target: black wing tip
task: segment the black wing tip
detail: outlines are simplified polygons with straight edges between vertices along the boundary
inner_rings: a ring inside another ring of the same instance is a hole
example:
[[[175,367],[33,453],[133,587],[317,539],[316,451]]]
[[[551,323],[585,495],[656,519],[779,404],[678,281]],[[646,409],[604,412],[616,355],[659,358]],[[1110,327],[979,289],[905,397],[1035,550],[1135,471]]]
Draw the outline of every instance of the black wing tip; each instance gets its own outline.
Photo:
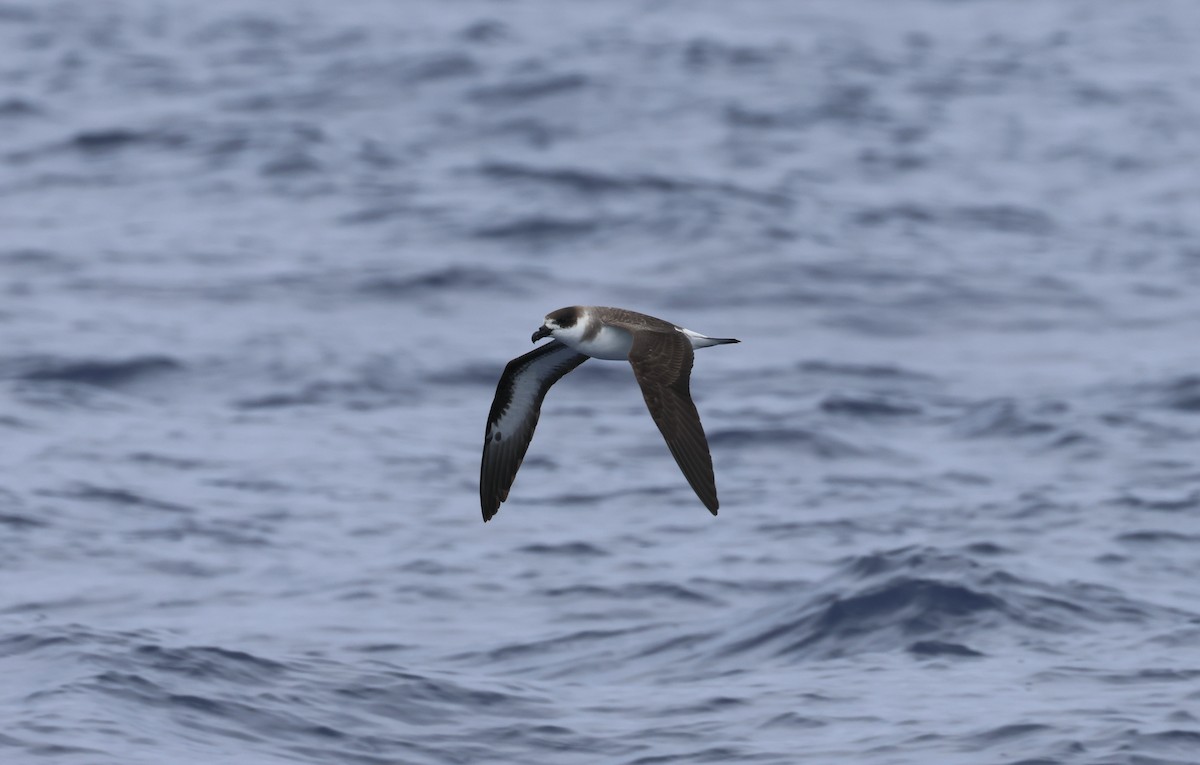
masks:
[[[495,507],[489,510],[487,506],[482,506],[482,514],[483,522],[486,523],[490,521],[499,511],[499,503]]]

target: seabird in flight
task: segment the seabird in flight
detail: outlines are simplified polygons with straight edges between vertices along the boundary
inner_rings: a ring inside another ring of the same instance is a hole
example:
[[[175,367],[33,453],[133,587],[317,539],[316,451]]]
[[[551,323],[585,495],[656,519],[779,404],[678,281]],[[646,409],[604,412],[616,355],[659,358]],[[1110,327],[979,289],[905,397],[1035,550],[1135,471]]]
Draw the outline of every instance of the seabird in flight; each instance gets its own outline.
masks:
[[[719,508],[709,447],[689,387],[694,349],[740,341],[735,339],[708,337],[651,316],[619,308],[573,305],[550,313],[532,337],[533,342],[549,336],[554,340],[508,363],[501,377],[487,421],[481,466],[480,495],[484,522],[492,518],[506,499],[533,435],[544,397],[554,383],[588,359],[629,360],[650,413],[689,484],[714,516]]]

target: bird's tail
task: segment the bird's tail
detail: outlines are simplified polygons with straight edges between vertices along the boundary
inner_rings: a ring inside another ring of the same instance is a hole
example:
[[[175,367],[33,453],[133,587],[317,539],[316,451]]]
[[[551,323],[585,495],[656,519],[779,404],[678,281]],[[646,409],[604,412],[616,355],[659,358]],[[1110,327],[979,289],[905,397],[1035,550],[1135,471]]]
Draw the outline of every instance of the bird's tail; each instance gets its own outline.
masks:
[[[688,337],[691,342],[693,349],[723,344],[739,343],[741,340],[730,338],[715,338],[702,335],[686,329],[683,329],[684,334]]]

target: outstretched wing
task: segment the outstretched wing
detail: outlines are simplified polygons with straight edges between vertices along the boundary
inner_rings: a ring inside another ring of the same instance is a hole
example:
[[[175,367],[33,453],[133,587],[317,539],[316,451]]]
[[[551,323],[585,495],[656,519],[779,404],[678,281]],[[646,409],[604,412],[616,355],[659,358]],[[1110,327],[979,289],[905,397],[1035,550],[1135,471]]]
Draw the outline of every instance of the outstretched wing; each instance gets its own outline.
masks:
[[[693,363],[693,351],[689,339],[681,332],[673,328],[669,331],[640,331],[635,333],[629,359],[650,413],[689,484],[711,513],[716,515],[719,507],[710,452],[699,416],[690,394],[690,375]]]
[[[539,418],[541,406],[548,389],[563,376],[589,358],[558,341],[553,341],[509,362],[501,376],[488,418],[483,449],[480,477],[480,496],[484,522],[492,518],[506,499],[529,445]]]

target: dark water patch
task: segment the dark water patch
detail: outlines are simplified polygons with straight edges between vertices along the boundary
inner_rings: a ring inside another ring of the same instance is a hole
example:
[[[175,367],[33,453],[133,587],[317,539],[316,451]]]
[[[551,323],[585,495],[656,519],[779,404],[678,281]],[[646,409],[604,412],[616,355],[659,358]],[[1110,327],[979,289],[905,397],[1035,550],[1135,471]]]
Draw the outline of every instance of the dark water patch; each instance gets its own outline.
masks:
[[[470,23],[460,31],[459,37],[472,43],[480,43],[487,44],[499,42],[510,38],[512,32],[507,25],[500,21],[493,19],[485,19]]]
[[[755,595],[759,594],[776,595],[793,594],[803,592],[811,586],[810,582],[802,580],[790,579],[772,579],[748,578],[736,580],[732,579],[718,579],[710,577],[697,577],[694,582],[709,589],[722,591],[732,596],[737,595]]]
[[[537,215],[478,227],[473,230],[472,235],[482,239],[509,240],[539,240],[573,238],[593,233],[600,228],[600,223],[593,219],[573,219],[541,215]]]
[[[682,635],[675,635],[667,639],[655,642],[640,649],[636,654],[636,658],[646,658],[651,656],[676,654],[698,650],[718,636],[717,632],[696,632]]]
[[[131,658],[134,664],[146,669],[217,683],[231,683],[245,685],[259,684],[288,671],[288,666],[282,663],[255,656],[247,652],[210,646],[198,646],[178,648],[169,648],[154,644],[143,644],[132,649]]]
[[[1191,752],[1200,751],[1200,730],[1192,730],[1175,729],[1145,734],[1141,734],[1141,738],[1150,743],[1184,747]]]
[[[981,657],[985,654],[958,643],[951,643],[933,640],[913,642],[908,648],[908,652],[914,655],[924,657],[940,657],[944,656],[961,657]]]
[[[935,379],[930,375],[891,365],[882,365],[838,363],[823,361],[805,361],[797,365],[799,371],[810,374],[837,377],[846,377],[890,381],[894,380],[917,381],[929,381]]]
[[[522,552],[538,555],[564,556],[574,558],[605,557],[610,553],[595,545],[587,542],[576,541],[556,544],[541,543],[526,545],[517,549]]]
[[[829,121],[851,125],[863,123],[881,123],[890,120],[889,111],[877,101],[873,87],[867,85],[846,83],[833,85],[826,88],[811,113],[814,120]]]
[[[607,645],[612,641],[623,636],[635,634],[644,631],[647,627],[631,627],[633,628],[605,630],[592,629],[576,631],[539,640],[506,645],[486,651],[485,656],[492,661],[503,662],[521,658],[534,657],[545,657],[554,652],[590,651],[596,648]]]
[[[243,13],[206,24],[190,35],[190,42],[205,44],[225,43],[257,45],[278,42],[295,31],[295,27],[275,18],[265,15],[243,12]]]
[[[904,316],[882,310],[869,313],[848,312],[835,315],[823,320],[822,323],[832,328],[875,338],[916,338],[924,333],[920,323],[909,316]],[[806,302],[802,296],[795,295],[785,298],[792,302]]]
[[[983,746],[989,746],[1003,742],[1008,742],[1017,738],[1021,738],[1049,730],[1053,730],[1053,726],[1031,723],[1002,725],[973,735],[969,738],[973,743]]]
[[[705,36],[691,39],[685,45],[675,50],[682,56],[684,64],[691,69],[702,70],[714,67],[747,69],[752,72],[782,60],[789,53],[785,46],[739,44],[713,36]]]
[[[548,712],[540,701],[512,692],[471,686],[455,680],[411,672],[374,658],[355,665],[320,659],[282,663],[230,649],[211,647],[181,649],[142,645],[132,650],[112,652],[95,660],[113,667],[73,686],[75,691],[107,697],[130,713],[190,737],[201,730],[207,741],[237,746],[247,756],[266,751],[312,762],[429,762],[445,760],[446,747],[437,745],[437,732],[430,733],[430,745],[414,739],[413,732],[467,715],[472,719],[546,719]],[[387,732],[374,732],[366,720],[388,720]],[[480,761],[477,756],[452,761]]]
[[[623,601],[634,601],[648,599],[660,599],[691,603],[716,603],[720,601],[696,590],[676,584],[663,582],[638,582],[629,584],[610,586],[588,584],[545,589],[540,592],[549,597],[568,598],[582,602],[596,598]]]
[[[338,222],[347,225],[369,225],[393,220],[411,212],[411,209],[399,204],[392,203],[368,206],[354,211],[342,214],[337,217]],[[389,166],[386,160],[377,157],[370,162],[379,167],[385,167]]]
[[[859,579],[863,579],[884,574],[914,570],[960,574],[964,571],[980,571],[980,564],[962,556],[933,548],[917,546],[912,546],[876,552],[852,557],[841,562],[843,571]]]
[[[892,489],[913,494],[935,491],[923,480],[904,478],[892,476],[854,475],[828,475],[823,480],[827,485],[841,487],[880,490]]]
[[[1147,487],[1128,488],[1116,501],[1120,504],[1131,508],[1170,512],[1181,512],[1190,510],[1200,507],[1200,489],[1169,488]]]
[[[825,398],[819,406],[822,410],[830,413],[861,418],[891,418],[917,415],[922,412],[920,407],[880,395],[867,395],[835,394]]]
[[[171,357],[150,355],[117,360],[97,359],[69,359],[51,356],[26,356],[0,360],[0,378],[6,378],[38,382],[55,382],[88,385],[117,390],[125,389],[182,370],[184,365]]]
[[[925,634],[936,631],[944,624],[982,612],[1001,611],[1004,606],[1003,599],[956,583],[907,577],[900,577],[881,586],[864,590],[854,596],[834,598],[821,609],[814,625],[814,639],[823,639],[832,636],[848,636],[885,624],[898,627],[904,634]],[[787,652],[803,648],[809,641],[802,640],[782,649]]]
[[[385,654],[405,651],[409,651],[417,647],[415,644],[394,643],[371,643],[367,644],[350,646],[350,650],[361,653],[368,654]]]
[[[157,674],[152,667],[149,671],[156,680],[152,680],[141,674],[129,671],[107,671],[94,676],[84,684],[93,691],[141,708],[141,715],[156,713],[176,718],[186,728],[201,727],[209,734],[244,742],[259,742],[279,737],[316,737],[322,739],[343,737],[343,733],[325,724],[314,722],[303,715],[314,712],[297,706],[272,703],[260,693],[256,696],[228,696],[221,692],[204,695],[192,692],[187,693],[170,690],[171,680],[169,676],[157,682]]]
[[[586,195],[644,193],[713,193],[734,198],[740,198],[771,205],[787,205],[792,201],[784,195],[750,189],[729,183],[649,174],[619,175],[592,169],[565,167],[540,167],[511,162],[489,162],[480,166],[479,172],[486,177],[505,182],[533,182],[554,187],[561,190]]]
[[[560,506],[566,507],[580,505],[593,505],[617,498],[630,496],[663,495],[672,493],[676,488],[668,487],[651,486],[649,487],[616,489],[608,492],[582,493],[564,493],[542,498],[527,498],[523,500],[526,504]]]
[[[698,699],[694,702],[682,705],[667,705],[657,712],[657,716],[667,717],[701,715],[711,713],[731,712],[734,710],[752,705],[752,701],[748,699],[724,695],[718,695]]]
[[[260,174],[266,177],[295,176],[319,174],[324,170],[324,166],[316,156],[309,152],[297,150],[282,153],[262,164],[259,169]]]
[[[627,761],[624,765],[669,765],[673,763],[729,763],[752,762],[757,758],[748,751],[728,746],[716,746],[684,751],[674,754],[652,755],[638,757]]]
[[[77,270],[78,264],[72,262],[59,253],[44,249],[33,247],[26,247],[12,249],[0,250],[0,265],[18,267],[32,271],[36,271],[60,273]]]
[[[61,498],[115,505],[125,507],[132,507],[183,514],[195,513],[195,509],[178,503],[152,498],[127,489],[100,486],[84,483],[79,483],[67,489],[57,490],[40,490],[36,493],[42,496]]]
[[[479,172],[486,177],[501,181],[532,181],[557,187],[564,190],[587,194],[642,191],[672,191],[678,188],[678,181],[652,176],[622,177],[591,170],[576,168],[542,168],[510,162],[488,162],[479,167]]]
[[[232,402],[233,406],[242,409],[269,409],[316,406],[326,403],[326,399],[321,395],[321,391],[316,389],[306,389],[301,391],[284,393],[273,393],[239,399]]]
[[[858,157],[858,162],[876,172],[891,172],[896,173],[913,171],[924,168],[933,160],[929,157],[909,151],[882,151],[874,149],[868,149],[861,152]]]
[[[590,79],[581,73],[565,74],[518,78],[498,84],[478,87],[470,91],[470,97],[480,103],[493,106],[517,104],[578,91],[590,85]]]
[[[378,275],[360,281],[355,288],[357,292],[370,296],[391,299],[417,297],[433,292],[445,292],[452,293],[485,290],[500,290],[515,294],[526,290],[530,279],[537,280],[545,278],[537,274],[526,272],[515,273],[498,271],[478,265],[456,265],[405,275]]]
[[[188,144],[188,138],[185,134],[169,130],[161,129],[142,131],[118,127],[79,132],[69,139],[68,146],[86,154],[95,155],[107,154],[134,147],[147,146],[159,148],[179,148]]]
[[[1012,554],[1013,550],[992,542],[979,542],[972,543],[964,547],[965,552],[975,556],[995,556]]]
[[[950,212],[952,218],[971,228],[981,228],[1000,232],[1036,235],[1046,235],[1054,232],[1057,226],[1053,218],[1043,211],[1012,205],[983,205],[981,206],[965,206],[953,208]]]
[[[812,122],[810,113],[802,108],[770,109],[735,103],[727,106],[722,114],[726,123],[734,127],[758,130],[779,129],[794,129],[806,126]]]
[[[863,210],[855,215],[855,223],[869,227],[878,227],[896,223],[925,225],[938,225],[997,232],[1044,236],[1053,233],[1057,228],[1054,219],[1042,211],[1011,205],[984,205],[941,208],[908,203],[891,205]]]
[[[46,651],[75,650],[85,646],[90,649],[119,650],[138,641],[145,641],[151,634],[149,630],[129,631],[100,631],[78,624],[55,625],[51,624],[41,624],[37,632],[16,632],[0,637],[0,656],[19,655]]]
[[[440,53],[423,57],[419,60],[412,62],[406,71],[407,79],[413,82],[422,82],[465,77],[477,74],[482,67],[471,57],[460,53]]]
[[[505,717],[520,717],[536,709],[533,698],[509,690],[503,691],[473,687],[441,677],[427,676],[408,671],[391,668],[386,663],[375,661],[367,669],[371,675],[353,683],[341,684],[334,688],[334,694],[341,703],[412,724],[443,722],[447,713],[452,710],[478,715]]]
[[[792,712],[786,712],[768,719],[757,727],[764,729],[781,728],[807,730],[825,728],[831,723],[818,717],[807,716]]]
[[[16,97],[8,97],[0,101],[0,119],[12,119],[29,118],[43,115],[45,111],[34,102],[27,99]]]
[[[793,659],[838,657],[864,652],[900,650],[909,645],[912,637],[929,635],[929,640],[952,643],[955,636],[996,620],[1006,607],[1002,599],[992,594],[956,583],[899,575],[877,585],[817,597],[801,605],[775,611],[771,618],[751,621],[764,623],[749,627],[749,634],[735,639],[718,649],[718,656],[725,659],[751,652],[765,651],[773,656]]]
[[[163,467],[179,470],[195,470],[212,467],[214,463],[192,458],[186,458],[150,452],[135,452],[127,455],[126,459],[139,464]]]
[[[114,128],[113,129],[82,132],[73,137],[70,142],[75,147],[88,152],[96,152],[109,151],[146,141],[146,134],[126,129]]]
[[[39,20],[40,16],[35,11],[33,7],[11,3],[0,3],[0,21],[11,23],[31,23]]]
[[[1150,544],[1154,545],[1166,543],[1193,543],[1200,542],[1200,534],[1189,534],[1171,531],[1159,530],[1147,530],[1125,533],[1116,537],[1117,541],[1126,543],[1141,544]]]
[[[451,565],[428,558],[420,558],[405,563],[397,567],[399,571],[433,577],[448,577],[463,573],[469,569],[464,567]]]
[[[76,641],[70,637],[63,635],[46,635],[26,633],[17,633],[0,637],[0,657],[9,657],[22,655],[42,650],[46,648],[73,645]]]
[[[872,208],[856,213],[855,222],[861,225],[870,227],[886,225],[894,222],[907,223],[932,223],[935,219],[935,213],[927,208],[911,203],[902,203],[884,207]]]
[[[852,558],[844,563],[840,572],[821,584],[780,596],[779,602],[720,630],[728,636],[698,655],[711,657],[715,667],[746,654],[763,654],[786,660],[818,660],[872,652],[955,652],[951,646],[967,646],[998,634],[1023,634],[1027,636],[1073,634],[1109,623],[1141,624],[1154,619],[1183,620],[1187,615],[1170,609],[1131,600],[1112,588],[1081,582],[1053,584],[1021,579],[1003,570],[954,553],[931,548],[908,547]]]
[[[958,435],[970,438],[993,438],[1039,436],[1055,433],[1059,426],[1047,418],[1061,413],[1065,407],[1059,404],[1035,407],[1031,412],[1029,407],[1009,398],[1000,398],[972,405],[958,418],[953,427]]]
[[[205,481],[208,485],[248,492],[262,494],[282,494],[294,491],[296,486],[275,480],[262,478],[216,478]]]
[[[418,394],[418,389],[409,374],[394,357],[373,357],[351,369],[351,378],[340,380],[317,380],[293,390],[278,391],[236,400],[231,405],[241,409],[269,409],[314,406],[337,406],[356,411],[368,411],[394,406],[400,402],[411,403]]]
[[[271,546],[271,540],[248,522],[199,523],[188,520],[170,526],[133,532],[128,535],[129,539],[160,542],[164,541],[177,542],[193,538],[207,539],[221,546],[261,548]]]
[[[1173,683],[1179,682],[1186,683],[1200,679],[1200,669],[1148,667],[1129,672],[1107,672],[1100,675],[1100,679],[1107,684],[1115,685]],[[1080,667],[1070,667],[1070,671],[1075,674],[1091,674],[1093,670]],[[1188,634],[1187,638],[1193,638],[1196,634]],[[1175,645],[1168,641],[1167,645]]]
[[[39,757],[60,757],[69,755],[110,756],[108,752],[99,749],[59,744],[32,744],[24,747],[29,753]]]
[[[794,449],[803,449],[809,453],[820,457],[832,459],[854,457],[863,455],[864,451],[842,440],[819,432],[798,428],[775,428],[758,429],[738,428],[719,429],[708,433],[708,440],[711,446],[732,449],[741,449],[757,447],[767,448],[786,447]]]
[[[4,527],[14,530],[24,530],[48,527],[49,523],[40,519],[25,515],[13,513],[0,512],[0,527]]]
[[[192,561],[172,559],[169,560],[157,560],[149,561],[144,564],[147,569],[169,576],[199,579],[212,579],[227,570]]]
[[[598,755],[602,754],[612,746],[603,738],[584,735],[571,728],[559,725],[522,721],[512,725],[505,725],[489,728],[486,733],[490,757],[495,760],[494,748],[497,744],[506,747],[518,746],[527,751],[553,753],[553,758],[562,761],[567,754],[581,754],[594,759]],[[477,758],[464,753],[463,763],[472,761]]]
[[[1200,413],[1200,375],[1187,375],[1170,380],[1153,387],[1151,391],[1162,407],[1188,413]]]
[[[1152,416],[1150,412],[1142,411],[1137,413],[1121,412],[1107,412],[1099,418],[1100,422],[1109,427],[1119,431],[1129,431],[1149,442],[1157,444],[1164,443],[1190,442],[1196,439],[1196,435],[1191,429],[1184,427],[1176,421],[1165,422]],[[1139,409],[1144,406],[1138,403]]]

